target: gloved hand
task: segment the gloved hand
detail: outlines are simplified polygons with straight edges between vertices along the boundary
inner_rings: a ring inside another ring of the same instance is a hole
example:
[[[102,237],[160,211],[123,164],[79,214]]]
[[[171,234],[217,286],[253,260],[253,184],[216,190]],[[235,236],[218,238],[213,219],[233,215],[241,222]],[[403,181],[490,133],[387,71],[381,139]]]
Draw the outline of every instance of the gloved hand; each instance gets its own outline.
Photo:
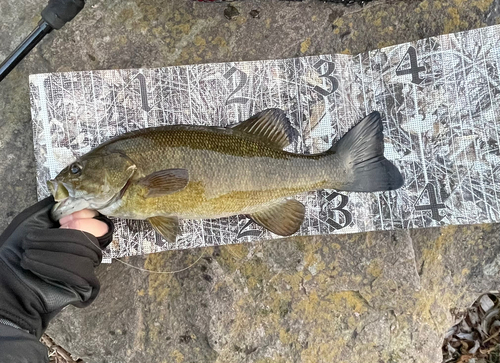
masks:
[[[40,338],[51,319],[69,304],[79,307],[88,306],[97,296],[100,286],[94,270],[102,260],[101,248],[105,248],[112,240],[113,225],[110,220],[102,216],[96,218],[106,223],[110,230],[100,238],[79,230],[58,228],[60,223],[51,220],[50,211],[54,203],[52,196],[27,209],[17,216],[0,237],[0,321],[6,324],[12,323]],[[70,228],[68,223],[62,227]]]

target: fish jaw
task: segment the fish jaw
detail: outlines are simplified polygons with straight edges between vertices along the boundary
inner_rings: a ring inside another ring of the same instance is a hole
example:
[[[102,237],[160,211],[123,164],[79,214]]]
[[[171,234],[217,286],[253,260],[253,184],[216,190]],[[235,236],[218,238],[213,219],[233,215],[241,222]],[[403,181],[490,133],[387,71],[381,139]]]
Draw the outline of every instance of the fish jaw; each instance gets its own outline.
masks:
[[[63,200],[56,203],[53,207],[51,211],[51,215],[54,220],[59,220],[62,218],[71,214],[87,208],[91,205],[86,199],[79,199],[67,198]]]
[[[70,197],[68,189],[61,183],[60,183],[55,180],[48,180],[47,182],[47,186],[49,190],[53,196],[55,201],[58,202],[62,201]]]
[[[86,198],[74,198],[70,197],[63,200],[55,204],[51,211],[51,215],[54,220],[59,220],[64,217],[73,213],[83,210],[83,209],[98,210],[98,211],[107,207],[115,202],[118,196],[113,196],[108,200],[97,200],[94,198],[84,199]]]

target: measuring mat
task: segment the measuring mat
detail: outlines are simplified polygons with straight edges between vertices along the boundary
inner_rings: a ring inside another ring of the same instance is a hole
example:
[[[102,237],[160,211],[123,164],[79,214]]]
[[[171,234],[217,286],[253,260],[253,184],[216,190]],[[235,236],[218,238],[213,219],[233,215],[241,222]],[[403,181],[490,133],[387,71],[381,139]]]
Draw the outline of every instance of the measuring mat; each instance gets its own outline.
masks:
[[[297,235],[331,234],[500,222],[500,151],[499,147],[500,89],[500,25],[459,33],[440,36],[372,51],[354,56],[334,54],[291,59],[194,65],[153,69],[117,70],[40,74],[30,76],[31,100],[39,198],[49,195],[45,182],[78,157],[110,138],[132,130],[163,125],[184,124],[226,126],[238,123],[266,108],[283,108],[297,133],[294,142],[285,150],[297,153],[318,153],[326,150],[367,114],[377,109],[383,116],[385,141],[385,156],[397,166],[405,180],[404,186],[396,191],[377,193],[339,193],[333,190],[322,190],[296,196],[306,206],[306,217]],[[170,250],[248,242],[278,237],[242,215],[212,220],[180,220],[181,231],[175,243],[167,243],[144,221],[117,220],[115,238],[105,255],[106,259]]]

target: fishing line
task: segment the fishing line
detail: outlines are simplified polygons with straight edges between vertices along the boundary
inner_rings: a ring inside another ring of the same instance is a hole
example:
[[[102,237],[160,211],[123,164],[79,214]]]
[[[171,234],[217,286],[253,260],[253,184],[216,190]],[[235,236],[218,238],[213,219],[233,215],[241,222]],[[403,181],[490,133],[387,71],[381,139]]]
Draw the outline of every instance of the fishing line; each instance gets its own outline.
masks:
[[[112,258],[112,259],[121,263],[127,266],[140,271],[145,272],[157,274],[174,274],[182,272],[187,270],[191,268],[199,262],[204,256],[205,253],[202,249],[202,252],[198,259],[190,265],[182,269],[174,271],[156,271],[150,270],[143,268],[138,267],[130,264],[117,258]],[[100,249],[100,246],[99,246],[92,241],[83,231],[80,231],[91,243]]]
[[[230,255],[231,255],[239,262],[241,262],[246,256],[244,255],[240,256],[235,252],[232,251],[232,247],[234,247],[234,244],[230,244],[223,246],[226,247]]]
[[[114,257],[112,259],[138,271],[157,274],[174,274],[182,272],[187,270],[191,268],[197,264],[205,255],[205,251],[203,249],[201,254],[196,261],[195,261],[190,265],[182,269],[173,271],[155,271],[143,268],[138,267]],[[235,252],[232,251],[234,244],[230,244],[225,246],[230,254],[235,258],[237,262],[241,263],[246,256],[240,256]],[[101,247],[97,245],[82,231],[80,231],[89,241],[97,247],[99,248]],[[260,247],[262,252],[264,251],[264,246],[262,242],[255,244]]]

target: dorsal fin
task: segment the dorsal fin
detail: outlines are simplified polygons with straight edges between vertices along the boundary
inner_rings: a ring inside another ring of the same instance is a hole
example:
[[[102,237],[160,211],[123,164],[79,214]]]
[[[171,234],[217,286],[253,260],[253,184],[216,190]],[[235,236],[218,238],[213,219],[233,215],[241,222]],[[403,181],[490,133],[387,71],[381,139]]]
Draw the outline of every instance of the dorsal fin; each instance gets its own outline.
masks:
[[[282,109],[272,108],[262,111],[256,114],[245,121],[232,127],[234,129],[254,136],[259,140],[279,149],[282,149],[288,146],[291,142],[291,134],[292,132],[290,122]]]

